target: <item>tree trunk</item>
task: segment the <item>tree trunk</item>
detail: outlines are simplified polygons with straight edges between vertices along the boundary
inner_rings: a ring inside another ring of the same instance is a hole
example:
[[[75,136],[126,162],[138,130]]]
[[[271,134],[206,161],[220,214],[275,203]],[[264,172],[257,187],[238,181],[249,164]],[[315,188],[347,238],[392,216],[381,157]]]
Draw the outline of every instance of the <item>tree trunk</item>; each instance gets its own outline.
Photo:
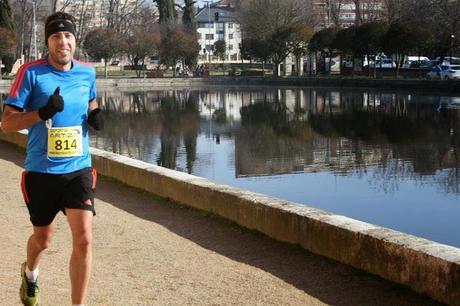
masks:
[[[342,76],[343,76],[342,70],[344,69],[342,69],[343,65],[343,53],[340,53],[339,66],[339,75]]]
[[[353,53],[352,58],[352,78],[354,78],[355,72],[355,56]]]
[[[108,77],[108,70],[107,63],[107,59],[104,59],[104,71],[105,79],[109,78]]]
[[[378,78],[377,77],[377,68],[375,62],[376,64],[376,55],[374,55],[374,79]]]
[[[145,60],[144,58],[141,62],[142,68],[141,66],[142,71],[141,69],[142,73],[142,76],[144,79],[145,75],[145,68],[144,70],[145,64]]]
[[[274,62],[274,67],[273,72],[274,70],[274,76],[277,77],[279,76],[279,67],[280,63],[276,62]]]
[[[297,77],[300,77],[301,76],[300,72],[301,68],[300,70],[301,60],[301,56],[297,56],[295,57],[296,59],[296,73]]]

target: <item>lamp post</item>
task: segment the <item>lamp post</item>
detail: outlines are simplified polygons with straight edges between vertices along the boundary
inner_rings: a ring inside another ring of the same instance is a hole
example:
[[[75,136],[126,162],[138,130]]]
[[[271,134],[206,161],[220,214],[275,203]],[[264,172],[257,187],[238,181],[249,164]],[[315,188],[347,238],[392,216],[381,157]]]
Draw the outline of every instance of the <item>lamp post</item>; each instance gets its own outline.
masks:
[[[211,46],[211,23],[210,10],[210,2],[212,1],[207,1],[208,9],[208,35],[210,42],[209,46],[210,45]],[[208,51],[208,62],[210,65],[211,60],[211,47]]]
[[[455,36],[456,35],[452,34],[450,36],[451,41],[450,50],[450,64],[452,64],[453,51],[454,47],[454,42]]]
[[[208,10],[208,34],[204,33],[205,35],[205,48],[203,49],[207,50],[204,52],[206,57],[207,61],[210,62],[210,49],[209,51],[207,47],[208,45],[208,40],[210,40],[210,26],[211,28],[210,21],[210,0],[206,0],[208,1],[202,1],[205,2]]]
[[[37,60],[37,42],[36,25],[36,0],[32,0],[33,12],[33,42],[34,56],[34,60]]]

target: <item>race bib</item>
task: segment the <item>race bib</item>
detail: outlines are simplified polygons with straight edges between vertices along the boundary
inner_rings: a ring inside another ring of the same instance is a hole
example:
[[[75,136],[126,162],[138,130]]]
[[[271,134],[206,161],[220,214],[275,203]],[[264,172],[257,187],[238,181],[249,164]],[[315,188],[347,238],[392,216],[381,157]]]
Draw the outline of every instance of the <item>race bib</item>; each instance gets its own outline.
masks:
[[[48,157],[74,157],[83,155],[82,134],[82,126],[71,126],[73,127],[57,128],[52,128],[48,129]]]

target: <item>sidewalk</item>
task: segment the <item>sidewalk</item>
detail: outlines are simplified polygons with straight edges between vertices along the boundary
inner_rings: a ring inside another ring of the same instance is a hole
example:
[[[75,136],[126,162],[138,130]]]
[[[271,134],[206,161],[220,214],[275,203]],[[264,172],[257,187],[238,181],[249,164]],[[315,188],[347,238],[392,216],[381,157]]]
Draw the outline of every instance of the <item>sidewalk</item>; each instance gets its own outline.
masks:
[[[432,301],[391,283],[321,257],[244,229],[200,212],[176,205],[104,178],[99,178],[96,203],[97,214],[94,224],[94,265],[87,305],[211,305],[438,305]],[[9,144],[0,142],[0,206],[0,225],[2,232],[0,243],[0,305],[19,305],[18,293],[20,263],[25,259],[25,244],[31,229],[26,208],[20,192],[19,181],[24,153]],[[40,274],[42,305],[70,305],[70,288],[67,265],[71,247],[69,230],[63,214],[59,214],[57,231],[53,242],[43,258]]]

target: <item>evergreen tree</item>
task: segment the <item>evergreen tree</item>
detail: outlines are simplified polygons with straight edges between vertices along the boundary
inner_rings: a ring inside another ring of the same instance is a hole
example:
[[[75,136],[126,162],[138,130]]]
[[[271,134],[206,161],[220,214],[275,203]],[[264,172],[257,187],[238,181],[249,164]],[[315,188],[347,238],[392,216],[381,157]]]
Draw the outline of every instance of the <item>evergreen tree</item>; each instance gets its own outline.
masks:
[[[160,23],[162,24],[173,23],[175,20],[176,13],[175,12],[175,1],[173,0],[156,0],[159,9],[160,17]]]
[[[0,28],[3,28],[7,30],[5,33],[14,32],[14,23],[12,11],[8,0],[0,0]],[[12,68],[14,61],[14,54],[9,48],[9,52],[1,52],[0,57],[0,68],[2,63],[5,65],[4,72],[10,72]],[[4,37],[5,40],[10,40],[10,38]],[[3,50],[5,46],[0,46]],[[0,73],[1,75],[1,70]]]
[[[185,4],[184,9],[182,20],[184,27],[186,27],[190,32],[191,33],[196,33],[196,28],[195,9],[195,5],[196,1],[194,0],[184,0]]]
[[[196,32],[197,34],[197,27],[195,15],[195,8],[196,0],[184,0],[184,4],[185,4],[183,11],[182,22],[185,29],[192,37],[195,41],[195,44],[198,44],[197,39]],[[196,55],[192,55],[185,58],[185,64],[191,66],[195,66],[197,62],[197,57]]]
[[[0,26],[9,30],[12,31],[14,30],[14,23],[12,15],[12,11],[8,0],[0,0]]]

